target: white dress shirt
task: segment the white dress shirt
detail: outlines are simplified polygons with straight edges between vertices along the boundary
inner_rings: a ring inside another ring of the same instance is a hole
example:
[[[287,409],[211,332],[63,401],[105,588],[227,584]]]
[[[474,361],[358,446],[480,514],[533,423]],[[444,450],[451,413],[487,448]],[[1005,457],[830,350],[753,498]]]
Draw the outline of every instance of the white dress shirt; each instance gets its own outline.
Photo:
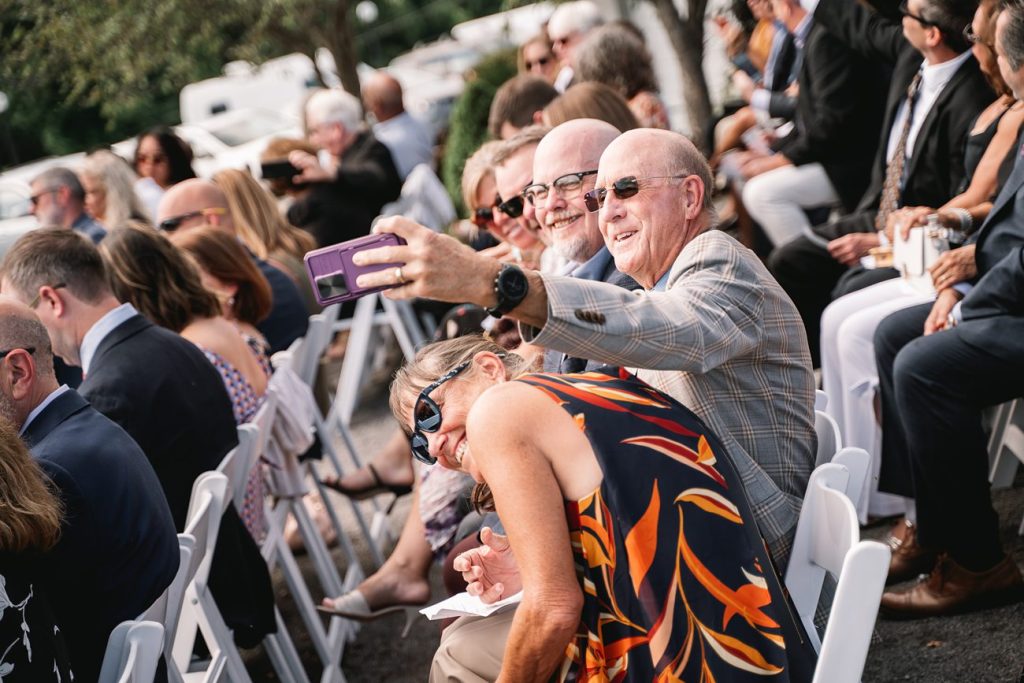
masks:
[[[52,392],[39,404],[30,412],[21,428],[19,432],[19,436],[23,435],[32,421],[52,402],[61,395],[69,390],[68,386],[63,384]]]
[[[129,303],[124,303],[110,311],[97,321],[84,335],[79,351],[83,374],[88,374],[92,359],[99,345],[108,334],[132,317],[137,315],[137,310]]]

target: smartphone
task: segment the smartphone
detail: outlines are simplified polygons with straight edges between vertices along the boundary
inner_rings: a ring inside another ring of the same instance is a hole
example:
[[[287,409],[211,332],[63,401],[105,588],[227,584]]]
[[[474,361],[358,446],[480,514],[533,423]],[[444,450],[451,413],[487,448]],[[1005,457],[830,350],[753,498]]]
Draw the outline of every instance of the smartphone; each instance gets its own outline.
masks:
[[[290,178],[301,173],[299,169],[286,160],[261,163],[261,177],[268,180],[282,178]]]
[[[379,264],[368,266],[356,266],[352,261],[353,256],[360,251],[382,247],[404,245],[405,241],[394,234],[382,233],[362,237],[338,244],[308,252],[304,259],[308,276],[319,304],[325,306],[358,298],[367,294],[384,290],[391,287],[360,288],[356,282],[359,275],[399,267],[404,264],[398,263]]]

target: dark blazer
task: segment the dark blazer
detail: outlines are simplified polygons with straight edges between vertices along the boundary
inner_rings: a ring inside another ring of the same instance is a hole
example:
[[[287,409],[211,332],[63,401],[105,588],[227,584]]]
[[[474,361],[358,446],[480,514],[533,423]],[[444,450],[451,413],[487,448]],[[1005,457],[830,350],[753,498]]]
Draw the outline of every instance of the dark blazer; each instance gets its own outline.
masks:
[[[887,165],[886,156],[888,141],[899,106],[906,99],[906,90],[921,66],[924,57],[903,37],[901,26],[888,20],[854,0],[820,0],[814,18],[831,36],[865,57],[892,68],[891,79],[869,184],[853,214],[836,224],[818,229],[823,236],[829,239],[848,233],[874,231],[874,216],[880,203]],[[902,204],[910,206],[940,206],[958,193],[964,174],[964,144],[974,118],[995,98],[972,55],[957,71],[941,92],[924,120],[905,170],[906,180],[902,195]]]
[[[793,132],[773,145],[774,150],[782,153],[796,165],[820,162],[847,212],[854,209],[868,185],[882,113],[882,94],[879,87],[879,67],[843,43],[832,38],[826,29],[817,23],[813,23],[807,36],[799,79],[800,86]]]
[[[396,200],[401,194],[402,182],[389,150],[368,131],[361,131],[346,151],[333,182],[311,184],[306,195],[296,200],[288,212],[288,221],[311,232],[321,248],[368,234],[372,223],[386,203]]]
[[[795,116],[797,99],[785,92],[791,82],[795,80],[801,67],[802,59],[802,53],[796,46],[794,36],[777,25],[776,30],[782,30],[784,34],[782,38],[774,64],[772,72],[765,75],[764,84],[770,92],[768,112],[770,117],[790,120]]]
[[[986,219],[981,226],[966,242],[976,244],[975,259],[980,278],[1002,261],[1009,252],[1024,244],[1024,159],[1022,155],[1024,151],[1021,141],[1024,136],[1023,130],[1012,155],[1016,158],[1012,170],[993,201],[993,205]]]
[[[256,327],[265,337],[272,353],[287,349],[296,339],[305,335],[308,324],[307,309],[296,284],[287,274],[264,260],[254,258],[255,263],[270,285],[272,296],[272,309],[266,318]]]
[[[152,464],[165,494],[177,530],[184,530],[193,481],[203,472],[216,469],[222,459],[237,443],[237,430],[229,398],[220,375],[196,346],[171,331],[155,326],[139,314],[116,327],[100,343],[79,391],[96,409],[121,426],[136,441]],[[228,626],[235,630],[236,642],[256,643],[274,629],[273,600],[269,574],[258,549],[231,505],[224,515],[211,569],[210,587]]]
[[[179,552],[174,523],[157,476],[140,448],[123,429],[93,409],[73,388],[58,396],[28,425],[23,437],[36,459],[58,489],[65,509],[61,538],[45,563],[46,587],[59,624],[64,633],[77,680],[86,681],[97,679],[110,632],[121,621],[136,618],[149,607],[171,582],[179,565]]]

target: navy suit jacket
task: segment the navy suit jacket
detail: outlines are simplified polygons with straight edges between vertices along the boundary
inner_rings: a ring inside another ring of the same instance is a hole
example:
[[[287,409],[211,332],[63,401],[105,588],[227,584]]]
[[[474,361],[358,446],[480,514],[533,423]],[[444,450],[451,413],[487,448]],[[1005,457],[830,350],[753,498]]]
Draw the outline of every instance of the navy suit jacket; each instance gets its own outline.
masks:
[[[76,680],[87,681],[97,679],[110,632],[120,621],[136,618],[149,607],[171,582],[179,565],[179,549],[172,517],[155,472],[140,448],[123,429],[96,411],[72,388],[56,398],[30,422],[23,436],[37,461],[59,490],[65,509],[61,538],[45,564],[46,584],[58,624],[64,633]]]
[[[113,329],[98,345],[80,391],[96,409],[121,426],[137,442],[153,466],[165,494],[177,529],[184,530],[192,485],[201,472],[215,470],[223,458],[237,443],[237,430],[228,393],[218,372],[195,345],[169,330],[154,325],[139,314]],[[236,643],[251,647],[274,629],[273,596],[268,572],[259,550],[231,505],[224,514],[211,569],[210,588],[227,623],[235,632]]]
[[[288,275],[266,261],[254,259],[255,263],[270,285],[272,296],[272,308],[266,319],[259,323],[257,327],[269,343],[271,354],[286,349],[297,339],[305,335],[308,324],[308,316],[307,309],[296,284]]]

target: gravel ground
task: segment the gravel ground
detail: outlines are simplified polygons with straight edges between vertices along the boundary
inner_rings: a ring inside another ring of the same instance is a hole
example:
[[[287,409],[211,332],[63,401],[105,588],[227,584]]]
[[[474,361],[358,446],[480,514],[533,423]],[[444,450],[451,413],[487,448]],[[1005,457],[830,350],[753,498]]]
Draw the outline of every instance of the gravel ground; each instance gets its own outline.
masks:
[[[993,683],[997,682],[1024,683],[1024,603],[1009,607],[960,617],[909,622],[879,621],[863,679],[867,683],[904,681]],[[436,624],[419,617],[406,640],[400,637],[404,620],[398,615],[363,625],[355,640],[346,646],[342,669],[349,683],[425,681],[431,658],[440,638]],[[390,434],[394,423],[381,396],[368,400],[357,413],[352,427],[358,451],[368,459]],[[1004,542],[1020,566],[1024,566],[1024,540],[1015,534],[1024,512],[1024,476],[1020,476],[1015,488],[996,492],[995,498],[1003,529]],[[288,623],[311,680],[320,680],[320,663],[289,601],[283,578],[274,576],[284,620]],[[277,680],[261,648],[245,653],[246,662],[254,681]],[[390,518],[394,535],[408,511],[408,499],[399,501]],[[444,598],[439,569],[435,567],[432,573],[434,599]],[[880,538],[886,531],[884,525],[863,531],[865,538]],[[360,548],[364,571],[372,571],[364,543]],[[311,573],[308,580],[315,599],[323,595]],[[310,570],[305,556],[298,559],[304,571]],[[340,567],[343,563],[340,554],[336,553]]]

